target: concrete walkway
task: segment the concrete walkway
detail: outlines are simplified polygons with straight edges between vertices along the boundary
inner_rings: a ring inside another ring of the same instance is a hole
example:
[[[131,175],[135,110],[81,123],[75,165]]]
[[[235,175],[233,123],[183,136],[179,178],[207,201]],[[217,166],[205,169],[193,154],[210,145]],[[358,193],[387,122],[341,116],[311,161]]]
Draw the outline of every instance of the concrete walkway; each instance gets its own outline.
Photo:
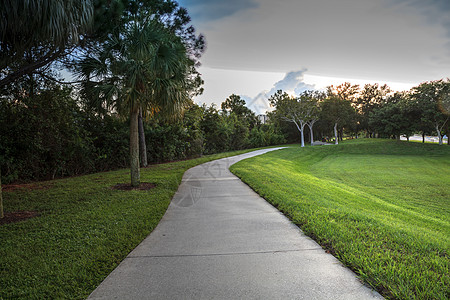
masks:
[[[88,299],[359,299],[383,299],[380,295],[360,283],[354,274],[339,263],[332,255],[328,254],[316,243],[305,235],[284,216],[231,173],[227,167],[240,160],[265,153],[275,149],[266,149],[202,164],[187,171],[165,215],[157,227],[102,283]]]

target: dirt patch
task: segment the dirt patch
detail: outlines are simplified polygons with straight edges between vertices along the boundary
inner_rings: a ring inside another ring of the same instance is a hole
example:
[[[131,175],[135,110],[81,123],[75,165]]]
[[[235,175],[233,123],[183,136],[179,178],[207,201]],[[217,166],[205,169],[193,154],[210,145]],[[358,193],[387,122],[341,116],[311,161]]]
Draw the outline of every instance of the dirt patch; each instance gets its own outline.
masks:
[[[111,187],[111,189],[116,190],[128,190],[126,191],[133,190],[150,190],[156,187],[156,185],[152,183],[149,183],[143,182],[137,187],[132,187],[131,184],[119,183],[114,186]]]
[[[19,211],[15,212],[9,212],[4,214],[4,218],[0,219],[0,225],[8,224],[22,221],[35,217],[39,216],[39,213],[35,211]]]
[[[2,185],[2,191],[5,192],[12,192],[18,190],[45,190],[49,189],[54,185],[49,183],[45,184],[36,184],[32,183],[30,184],[16,184]]]

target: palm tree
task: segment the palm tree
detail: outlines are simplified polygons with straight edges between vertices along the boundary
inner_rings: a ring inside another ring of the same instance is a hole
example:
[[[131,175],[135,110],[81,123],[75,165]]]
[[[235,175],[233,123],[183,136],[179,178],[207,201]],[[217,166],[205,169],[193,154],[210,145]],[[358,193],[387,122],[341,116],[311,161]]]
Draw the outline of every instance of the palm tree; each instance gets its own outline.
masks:
[[[2,195],[1,180],[1,167],[0,170],[0,219],[4,217],[3,206]]]
[[[186,49],[181,39],[166,29],[159,21],[143,18],[129,23],[123,31],[112,34],[108,41],[83,60],[79,68],[80,77],[85,80],[84,91],[99,104],[107,109],[130,117],[130,151],[131,185],[137,187],[140,183],[138,121],[140,108],[145,112],[155,112],[170,116],[177,115],[187,103],[189,99],[187,90],[187,78],[192,62],[187,55]]]
[[[67,0],[63,1],[47,0],[30,0],[26,1],[2,1],[0,8],[0,71],[0,87],[7,85],[25,75],[31,74],[53,62],[53,61],[66,55],[79,43],[80,39],[91,25],[93,17],[93,6],[91,0]]]

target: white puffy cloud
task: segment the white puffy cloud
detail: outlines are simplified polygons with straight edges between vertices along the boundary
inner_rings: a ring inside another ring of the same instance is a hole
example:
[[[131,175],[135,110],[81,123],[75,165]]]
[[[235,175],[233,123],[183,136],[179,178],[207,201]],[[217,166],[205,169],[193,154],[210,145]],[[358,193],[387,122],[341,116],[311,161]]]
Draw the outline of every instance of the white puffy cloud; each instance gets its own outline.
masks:
[[[311,90],[315,88],[315,85],[306,84],[304,81],[304,74],[306,71],[306,69],[301,69],[303,70],[293,71],[286,73],[283,79],[275,83],[269,91],[261,91],[259,94],[252,98],[244,95],[240,97],[246,100],[246,105],[251,109],[258,114],[264,114],[272,109],[269,104],[268,100],[276,91],[281,90],[289,94],[297,96],[306,90]]]

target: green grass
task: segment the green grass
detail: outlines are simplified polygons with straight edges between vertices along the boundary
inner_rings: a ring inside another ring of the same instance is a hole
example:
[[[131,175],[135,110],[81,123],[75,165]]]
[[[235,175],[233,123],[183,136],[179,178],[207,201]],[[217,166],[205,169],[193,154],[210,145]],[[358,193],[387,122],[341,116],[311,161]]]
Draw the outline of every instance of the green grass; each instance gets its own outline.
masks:
[[[359,139],[345,142],[337,146],[295,147],[273,152],[242,161],[232,166],[231,171],[240,177],[262,196],[284,213],[307,234],[311,236],[353,270],[366,282],[377,289],[386,297],[397,299],[450,299],[449,265],[450,225],[450,148],[446,146],[379,140]]]
[[[116,184],[129,182],[129,170],[121,170],[59,180],[37,183],[11,191],[3,191],[5,212],[24,210],[40,212],[40,216],[21,222],[0,226],[0,299],[61,299],[85,299],[101,282],[156,226],[164,214],[181,180],[182,175],[188,168],[211,160],[244,153],[252,150],[244,150],[213,155],[191,160],[155,165],[141,170],[141,181],[155,183],[156,187],[149,191],[119,191],[110,189]]]
[[[426,141],[424,142],[421,140],[410,140],[409,142],[421,143],[434,144],[438,144],[439,142]],[[446,138],[444,141],[443,139],[443,145],[448,145],[448,142]],[[405,140],[404,142],[406,142]]]

